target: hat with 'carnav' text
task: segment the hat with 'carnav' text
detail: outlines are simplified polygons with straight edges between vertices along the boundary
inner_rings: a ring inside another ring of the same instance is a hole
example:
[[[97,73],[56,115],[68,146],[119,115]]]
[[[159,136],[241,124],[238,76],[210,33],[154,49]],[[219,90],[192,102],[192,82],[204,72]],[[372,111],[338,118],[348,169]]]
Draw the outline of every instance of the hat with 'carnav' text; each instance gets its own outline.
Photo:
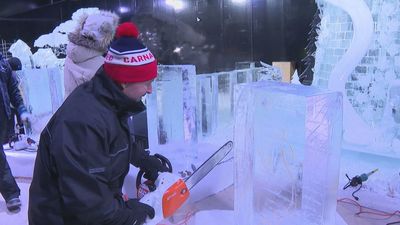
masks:
[[[126,22],[118,25],[116,32],[115,39],[111,44],[105,58],[104,69],[106,73],[110,78],[118,83],[127,83],[148,81],[154,79],[157,75],[157,61],[152,53],[138,40],[139,32],[135,24],[131,22]]]

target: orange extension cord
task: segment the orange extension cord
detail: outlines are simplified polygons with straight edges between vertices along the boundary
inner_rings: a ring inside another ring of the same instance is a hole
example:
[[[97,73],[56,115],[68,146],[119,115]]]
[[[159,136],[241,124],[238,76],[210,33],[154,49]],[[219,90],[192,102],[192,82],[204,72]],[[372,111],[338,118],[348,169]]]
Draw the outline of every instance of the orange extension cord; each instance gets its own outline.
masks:
[[[381,219],[388,219],[393,217],[394,216],[400,216],[400,210],[397,210],[393,212],[392,213],[379,210],[363,206],[356,201],[348,198],[343,198],[336,201],[338,202],[348,204],[358,207],[358,212],[354,214],[358,216],[362,214],[368,214],[378,216],[383,218]],[[400,221],[396,222],[389,223],[386,225],[389,225],[400,224]]]

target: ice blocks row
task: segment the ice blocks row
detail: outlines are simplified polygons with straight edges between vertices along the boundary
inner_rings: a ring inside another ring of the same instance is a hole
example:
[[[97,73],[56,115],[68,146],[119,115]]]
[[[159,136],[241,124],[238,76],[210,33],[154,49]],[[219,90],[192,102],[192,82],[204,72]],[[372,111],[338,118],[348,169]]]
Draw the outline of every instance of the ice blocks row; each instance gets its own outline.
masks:
[[[277,80],[281,75],[272,67],[250,67],[243,69],[226,72],[196,75],[195,65],[164,66],[160,64],[157,78],[153,84],[153,93],[146,97],[148,132],[150,147],[155,145],[178,142],[194,143],[199,139],[213,135],[218,132],[225,132],[226,127],[232,124],[234,103],[233,98],[234,86],[238,84],[266,80]],[[21,83],[26,105],[31,109],[33,114],[37,116],[53,114],[63,102],[63,68],[56,67],[45,69],[27,69],[20,71]]]
[[[191,65],[167,66],[162,65],[158,67],[158,76],[153,84],[153,93],[146,97],[147,112],[149,132],[149,141],[150,147],[155,145],[178,142],[195,142],[199,139],[212,135],[219,131],[223,131],[226,127],[232,124],[234,103],[233,99],[234,85],[242,83],[255,82],[259,80],[275,80],[281,76],[271,67],[254,67],[226,72],[196,75],[195,67]]]

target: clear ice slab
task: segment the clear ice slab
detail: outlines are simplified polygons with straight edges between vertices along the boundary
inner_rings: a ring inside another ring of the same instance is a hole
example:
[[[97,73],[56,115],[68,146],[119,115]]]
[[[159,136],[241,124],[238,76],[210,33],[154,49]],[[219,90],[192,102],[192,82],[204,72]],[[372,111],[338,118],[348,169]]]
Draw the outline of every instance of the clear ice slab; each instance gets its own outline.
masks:
[[[149,143],[150,148],[162,144],[184,142],[189,143],[197,141],[196,118],[196,77],[195,66],[191,65],[181,65],[177,66],[158,66],[158,75],[156,79],[153,83],[153,92],[146,97],[148,127]]]
[[[235,203],[235,223],[239,225],[246,224],[280,225],[291,224],[335,224],[336,210],[336,202],[342,134],[342,95],[338,92],[333,92],[312,87],[275,82],[264,82],[236,85],[235,96],[234,161]]]

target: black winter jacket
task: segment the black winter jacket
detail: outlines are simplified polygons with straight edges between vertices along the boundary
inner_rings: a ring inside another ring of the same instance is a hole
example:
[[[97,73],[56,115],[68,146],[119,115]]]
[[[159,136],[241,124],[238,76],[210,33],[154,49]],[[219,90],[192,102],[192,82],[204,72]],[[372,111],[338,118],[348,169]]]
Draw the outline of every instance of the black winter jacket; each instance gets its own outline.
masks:
[[[8,62],[4,59],[0,53],[0,97],[2,101],[0,109],[5,109],[5,114],[8,118],[0,118],[0,122],[8,121],[11,117],[11,111],[10,102],[17,111],[19,115],[27,111],[25,105],[24,107],[23,99],[21,96],[20,91],[18,87],[18,81],[15,75],[12,74],[11,68]]]
[[[98,225],[107,224],[111,225],[134,224],[132,216],[135,212],[125,207],[121,200],[121,190],[124,179],[128,171],[130,162],[136,166],[140,166],[141,159],[147,155],[131,138],[127,121],[130,113],[138,113],[145,109],[143,103],[130,100],[109,77],[105,74],[101,68],[91,80],[78,87],[65,101],[49,122],[41,134],[30,191],[28,216],[30,225],[48,224],[55,225],[86,225],[93,224]]]

